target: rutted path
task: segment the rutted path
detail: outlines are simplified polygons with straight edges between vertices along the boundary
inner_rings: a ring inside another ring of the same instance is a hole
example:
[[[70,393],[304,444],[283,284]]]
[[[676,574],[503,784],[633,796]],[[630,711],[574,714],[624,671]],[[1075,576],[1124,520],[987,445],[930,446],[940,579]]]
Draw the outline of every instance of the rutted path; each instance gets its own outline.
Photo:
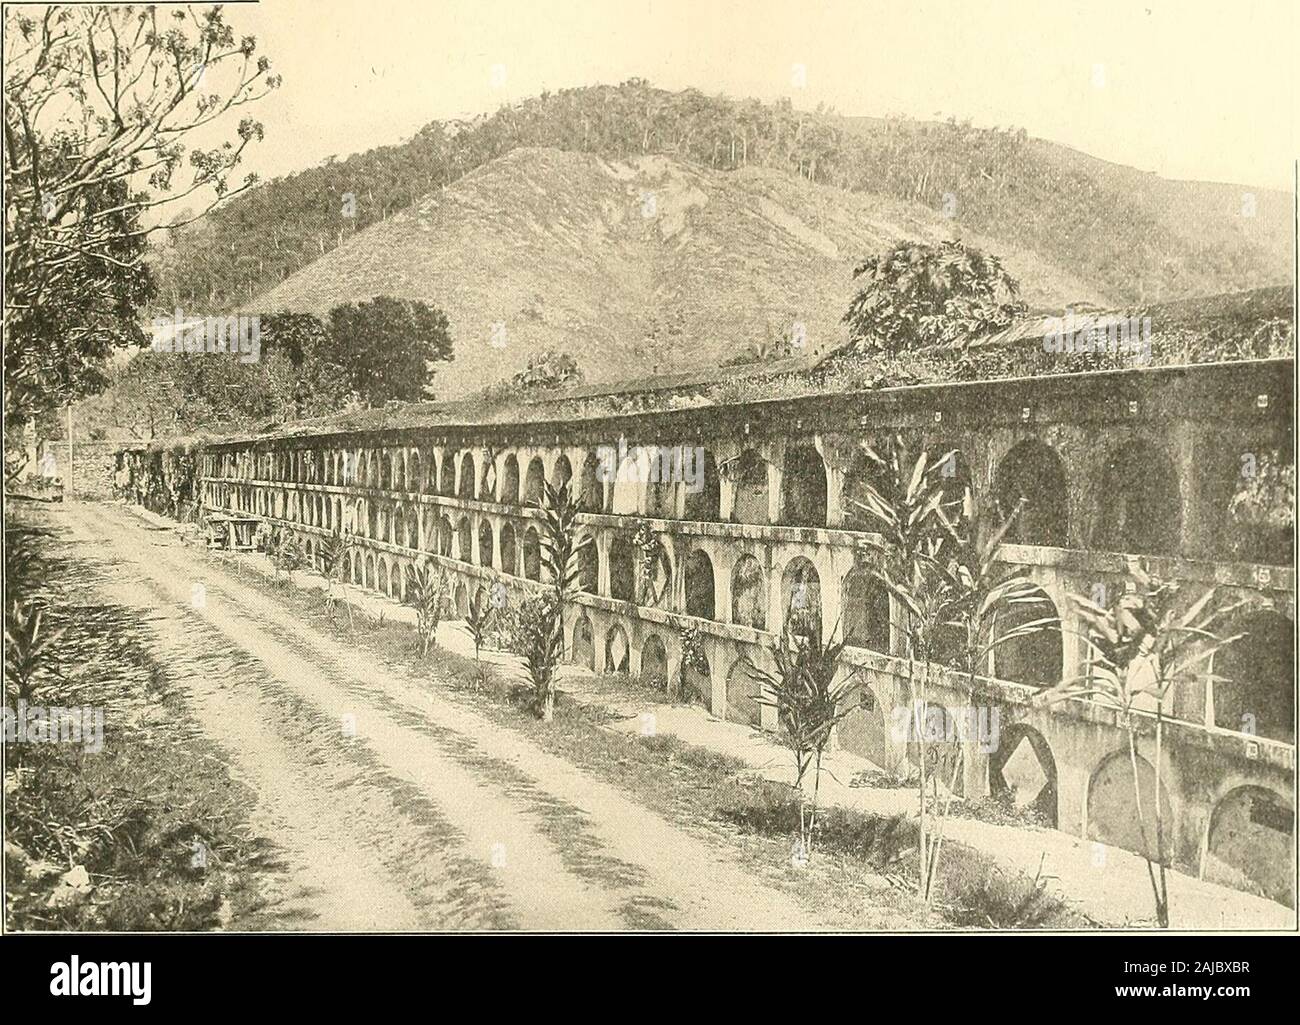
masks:
[[[832,924],[811,915],[792,895],[756,879],[732,851],[685,831],[607,784],[463,705],[442,698],[294,618],[282,606],[177,541],[172,531],[150,529],[120,507],[76,504],[67,506],[67,525],[84,558],[105,559],[108,600],[147,609],[159,650],[175,680],[189,692],[200,726],[229,754],[237,772],[260,797],[253,824],[284,850],[284,871],[273,895],[273,912],[290,925],[316,929],[526,928],[595,930],[633,928],[812,930]],[[194,583],[204,584],[203,600],[194,599]]]

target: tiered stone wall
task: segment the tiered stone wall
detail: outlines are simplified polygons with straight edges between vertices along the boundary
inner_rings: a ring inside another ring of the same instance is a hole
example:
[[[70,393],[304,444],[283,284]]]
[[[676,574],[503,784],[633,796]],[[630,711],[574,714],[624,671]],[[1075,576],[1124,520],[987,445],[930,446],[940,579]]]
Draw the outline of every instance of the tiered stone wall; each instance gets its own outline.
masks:
[[[1126,731],[1111,712],[1081,700],[1045,708],[1033,700],[1043,689],[1086,669],[1086,655],[1069,595],[1121,585],[1126,558],[1141,554],[1155,574],[1251,603],[1240,622],[1253,638],[1219,654],[1202,679],[1172,695],[1172,721],[1161,753],[1162,799],[1170,811],[1172,857],[1181,865],[1293,903],[1290,825],[1294,803],[1294,550],[1278,538],[1235,540],[1227,534],[1228,505],[1249,459],[1291,451],[1291,360],[1186,369],[1133,371],[688,409],[558,424],[398,426],[340,434],[227,440],[201,451],[201,493],[205,508],[257,516],[302,532],[311,552],[322,534],[346,530],[358,541],[347,573],[355,583],[401,597],[411,565],[427,559],[449,572],[460,611],[476,587],[501,585],[513,601],[540,589],[536,502],[543,482],[573,484],[596,552],[567,625],[569,658],[599,671],[684,681],[716,714],[764,728],[774,725],[744,666],[766,656],[792,607],[809,607],[847,643],[844,672],[853,676],[856,708],[838,729],[838,742],[889,768],[914,754],[891,727],[908,704],[900,611],[864,565],[854,501],[865,472],[859,443],[895,433],[934,454],[954,450],[953,486],[968,482],[995,515],[1023,500],[1025,509],[1002,554],[1005,562],[1023,567],[1066,624],[1061,634],[1030,639],[1000,650],[973,694],[958,677],[940,672],[932,697],[945,707],[997,709],[1002,736],[995,750],[964,742],[960,785],[966,794],[1006,793],[1070,833],[1137,849]],[[630,457],[610,479],[603,455],[621,445],[690,449],[703,473],[698,481],[647,481]],[[665,556],[654,580],[644,580],[631,534],[643,522],[661,539]],[[707,669],[682,668],[681,631],[688,626],[701,636]],[[1156,754],[1149,721],[1141,726],[1139,777],[1152,776]]]

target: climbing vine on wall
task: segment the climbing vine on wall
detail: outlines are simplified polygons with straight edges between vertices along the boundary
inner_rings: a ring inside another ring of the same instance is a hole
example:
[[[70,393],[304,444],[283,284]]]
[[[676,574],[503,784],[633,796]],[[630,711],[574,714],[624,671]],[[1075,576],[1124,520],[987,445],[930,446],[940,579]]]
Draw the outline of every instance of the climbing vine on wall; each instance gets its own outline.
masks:
[[[680,633],[680,641],[682,653],[682,663],[683,669],[689,667],[701,673],[707,673],[709,669],[709,664],[703,648],[703,639],[697,626],[692,625],[682,627]]]
[[[1243,483],[1231,500],[1229,510],[1235,522],[1244,525],[1289,528],[1295,524],[1295,464],[1283,463],[1276,450],[1261,455],[1249,473],[1243,472]]]
[[[638,520],[633,533],[632,542],[639,554],[640,571],[639,576],[641,593],[638,599],[639,604],[655,605],[662,598],[668,577],[668,558],[660,536],[645,520]]]
[[[693,670],[699,674],[706,675],[709,671],[709,664],[703,648],[703,639],[697,626],[684,626],[680,629],[679,638],[681,649],[681,660],[676,691],[676,696],[689,702],[693,697],[703,700],[707,705],[710,695],[687,683],[687,670]]]
[[[1295,522],[1295,465],[1283,460],[1280,453],[1276,450],[1243,458],[1241,485],[1230,500],[1228,509],[1233,528],[1231,542],[1235,554],[1244,558],[1289,560],[1292,532]]]

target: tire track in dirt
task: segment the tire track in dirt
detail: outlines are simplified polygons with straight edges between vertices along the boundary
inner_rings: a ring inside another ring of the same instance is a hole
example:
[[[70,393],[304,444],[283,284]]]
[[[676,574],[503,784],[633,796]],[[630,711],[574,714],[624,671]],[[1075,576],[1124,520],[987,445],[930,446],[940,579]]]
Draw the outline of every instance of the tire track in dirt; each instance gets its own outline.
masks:
[[[617,929],[628,925],[616,910],[605,907],[597,889],[567,866],[546,837],[529,827],[516,805],[452,760],[443,757],[428,741],[376,709],[363,706],[350,693],[327,681],[331,671],[326,659],[314,651],[287,652],[280,639],[266,628],[264,617],[273,611],[260,595],[205,564],[197,575],[183,548],[160,539],[147,572],[162,601],[181,605],[190,596],[193,582],[204,582],[205,596],[202,609],[185,606],[187,612],[208,624],[228,643],[256,658],[264,671],[252,680],[277,697],[303,700],[334,726],[335,742],[326,747],[326,756],[337,761],[345,748],[368,750],[376,769],[371,778],[386,784],[413,784],[454,827],[464,850],[477,865],[494,867],[493,875],[515,919],[526,929]],[[346,715],[356,737],[345,738],[341,726]],[[261,606],[256,616],[247,611],[251,599]],[[99,511],[99,525],[106,529],[112,522]],[[244,751],[249,758],[256,758],[260,751]]]
[[[686,831],[512,731],[429,690],[428,684],[383,666],[296,619],[280,605],[174,541],[168,533],[148,571],[174,595],[187,594],[190,580],[204,580],[209,601],[200,614],[232,642],[259,659],[279,685],[329,717],[355,716],[357,733],[389,777],[417,787],[464,834],[470,855],[486,858],[493,845],[504,844],[505,865],[495,873],[524,927],[579,928],[816,929],[818,924],[793,897],[754,878],[730,853]],[[95,512],[103,533],[144,531],[124,509]]]
[[[280,864],[261,881],[266,903],[251,922],[232,922],[233,928],[307,928],[335,931],[500,928],[515,926],[488,870],[458,853],[460,838],[432,805],[389,784],[358,744],[343,749],[349,759],[330,756],[339,747],[337,726],[271,688],[259,662],[231,647],[227,639],[196,616],[151,578],[123,571],[128,561],[99,574],[95,587],[115,603],[138,608],[171,684],[181,689],[200,728],[219,743],[232,763],[232,771],[259,795],[249,823],[257,834],[274,838]],[[142,589],[156,600],[141,603]]]

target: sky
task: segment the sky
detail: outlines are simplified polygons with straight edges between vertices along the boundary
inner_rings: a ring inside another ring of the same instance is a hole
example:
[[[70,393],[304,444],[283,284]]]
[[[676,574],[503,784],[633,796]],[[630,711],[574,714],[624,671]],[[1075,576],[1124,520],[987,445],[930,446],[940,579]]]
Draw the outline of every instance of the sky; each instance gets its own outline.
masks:
[[[430,120],[473,116],[548,90],[643,77],[658,86],[772,100],[787,95],[800,110],[825,104],[846,115],[956,116],[982,126],[1012,126],[1103,158],[1168,176],[1291,189],[1296,150],[1295,0],[1017,0],[574,0],[264,0],[227,4],[226,17],[238,35],[253,34],[283,80],[281,89],[247,109],[267,126],[266,137],[245,162],[265,179],[409,137]]]

